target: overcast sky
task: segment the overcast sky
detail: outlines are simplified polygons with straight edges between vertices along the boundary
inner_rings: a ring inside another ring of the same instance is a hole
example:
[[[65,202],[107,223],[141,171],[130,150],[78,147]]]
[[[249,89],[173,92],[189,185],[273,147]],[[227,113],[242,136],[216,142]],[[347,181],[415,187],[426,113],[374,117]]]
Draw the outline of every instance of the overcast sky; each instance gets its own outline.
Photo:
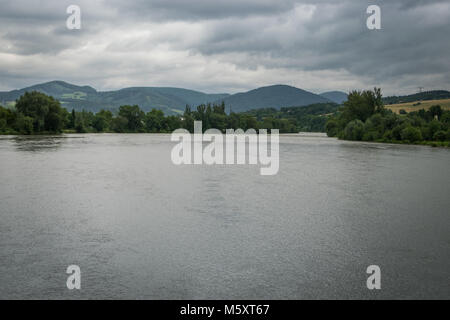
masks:
[[[288,84],[318,93],[324,91],[362,89],[380,86],[385,95],[415,93],[418,87],[450,90],[450,1],[417,0],[361,1],[332,0],[306,1],[276,0],[109,0],[105,1],[87,0],[0,0],[0,90],[11,90],[46,81],[61,80],[81,85],[90,85],[99,90],[116,89],[131,86],[166,86],[181,87],[208,92],[228,92],[233,93],[271,84]],[[366,26],[367,6],[374,3],[381,7],[381,30],[368,30]],[[81,7],[81,30],[70,30],[66,28],[67,8],[71,3]]]

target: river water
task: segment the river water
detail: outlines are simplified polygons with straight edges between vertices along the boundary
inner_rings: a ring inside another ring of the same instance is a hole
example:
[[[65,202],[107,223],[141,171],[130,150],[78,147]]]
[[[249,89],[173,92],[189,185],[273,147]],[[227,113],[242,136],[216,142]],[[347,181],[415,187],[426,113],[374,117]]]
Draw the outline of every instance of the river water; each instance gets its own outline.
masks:
[[[0,136],[0,298],[89,299],[111,298],[128,299],[381,299],[450,298],[450,150],[420,146],[395,145],[339,141],[319,135],[280,135],[280,169],[276,176],[261,176],[256,165],[176,166],[169,159],[173,144],[169,135],[133,134],[86,134],[31,137]],[[70,264],[81,267],[81,290],[68,290],[66,269]],[[381,290],[367,290],[368,265],[378,265],[381,270]]]

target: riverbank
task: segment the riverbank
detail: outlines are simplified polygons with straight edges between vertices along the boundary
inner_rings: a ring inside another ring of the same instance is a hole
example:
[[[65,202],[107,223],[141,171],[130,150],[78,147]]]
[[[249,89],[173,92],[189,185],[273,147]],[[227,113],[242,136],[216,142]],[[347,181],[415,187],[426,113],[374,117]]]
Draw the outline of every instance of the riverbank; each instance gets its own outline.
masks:
[[[354,142],[380,143],[391,144],[413,145],[420,145],[434,147],[450,148],[450,141],[418,141],[412,142],[400,140],[382,140],[368,141],[359,140]],[[339,139],[337,140],[348,141],[353,141],[355,140]]]

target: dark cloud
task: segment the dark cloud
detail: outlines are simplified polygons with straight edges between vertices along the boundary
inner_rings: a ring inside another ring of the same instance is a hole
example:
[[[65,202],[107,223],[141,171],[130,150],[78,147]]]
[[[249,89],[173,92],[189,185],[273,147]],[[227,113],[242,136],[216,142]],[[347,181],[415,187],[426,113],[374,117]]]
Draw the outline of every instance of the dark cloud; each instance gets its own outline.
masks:
[[[110,89],[133,85],[158,85],[179,86],[208,91],[238,91],[273,83],[285,83],[316,91],[335,90],[348,90],[379,85],[389,94],[413,92],[417,87],[449,89],[450,79],[450,43],[447,39],[450,31],[450,3],[446,1],[405,0],[401,1],[292,1],[244,0],[212,1],[208,0],[70,1],[46,0],[42,1],[4,0],[0,13],[0,88],[7,89],[26,86],[37,81],[62,79],[103,89]],[[65,26],[67,15],[65,11],[69,4],[79,4],[82,10],[82,30],[67,30]],[[382,30],[371,31],[366,28],[366,7],[371,4],[378,4],[382,11]]]
[[[214,1],[196,0],[169,0],[145,0],[129,1],[113,0],[108,2],[110,6],[119,8],[120,12],[125,14],[160,20],[208,20],[225,18],[230,17],[243,17],[259,15],[274,15],[291,10],[297,1],[289,0],[279,0],[275,1],[271,0],[218,0]]]

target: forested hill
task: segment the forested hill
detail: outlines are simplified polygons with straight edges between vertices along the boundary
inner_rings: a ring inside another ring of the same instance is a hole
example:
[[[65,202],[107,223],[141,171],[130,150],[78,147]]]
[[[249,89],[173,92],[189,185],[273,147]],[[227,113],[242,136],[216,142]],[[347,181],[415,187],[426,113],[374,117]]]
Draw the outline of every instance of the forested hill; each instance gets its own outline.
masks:
[[[274,85],[259,88],[245,92],[232,95],[222,99],[227,107],[232,109],[233,112],[241,112],[253,109],[270,108],[280,109],[281,107],[300,106],[304,106],[316,103],[327,103],[331,102],[330,100],[314,93],[290,86],[284,85]]]
[[[450,99],[450,92],[445,90],[435,90],[431,91],[427,91],[403,96],[394,96],[386,97],[382,99],[384,104],[393,104],[413,102],[417,101],[426,100]]]
[[[339,91],[331,91],[327,92],[324,92],[319,95],[335,103],[340,104],[341,104],[347,100],[347,93]]]
[[[186,105],[197,105],[214,101],[219,100],[228,96],[228,94],[207,94],[202,92],[180,88],[160,87],[135,87],[127,88],[115,91],[110,91],[100,92],[89,86],[78,86],[62,81],[52,81],[18,90],[14,90],[9,92],[0,92],[0,105],[9,106],[13,105],[17,99],[26,92],[37,91],[53,97],[61,102],[62,106],[68,110],[74,109],[77,111],[85,110],[94,112],[98,112],[102,109],[116,110],[122,105],[139,105],[145,112],[155,108],[163,111],[167,114],[181,114],[184,110]]]
[[[26,92],[37,91],[53,97],[61,102],[62,106],[68,110],[98,112],[102,109],[117,111],[121,105],[138,105],[142,110],[147,111],[154,109],[162,110],[166,115],[183,113],[186,105],[193,107],[203,104],[212,103],[221,104],[223,100],[227,106],[227,113],[230,107],[234,112],[240,112],[252,109],[272,107],[278,109],[282,107],[297,106],[303,106],[315,103],[326,103],[331,101],[319,95],[294,87],[283,85],[278,85],[259,88],[247,92],[230,95],[225,93],[211,94],[181,88],[159,87],[136,87],[126,88],[114,91],[99,91],[89,86],[78,86],[62,81],[53,81],[17,90],[6,92],[0,92],[0,105],[10,107],[14,105],[16,100]]]

